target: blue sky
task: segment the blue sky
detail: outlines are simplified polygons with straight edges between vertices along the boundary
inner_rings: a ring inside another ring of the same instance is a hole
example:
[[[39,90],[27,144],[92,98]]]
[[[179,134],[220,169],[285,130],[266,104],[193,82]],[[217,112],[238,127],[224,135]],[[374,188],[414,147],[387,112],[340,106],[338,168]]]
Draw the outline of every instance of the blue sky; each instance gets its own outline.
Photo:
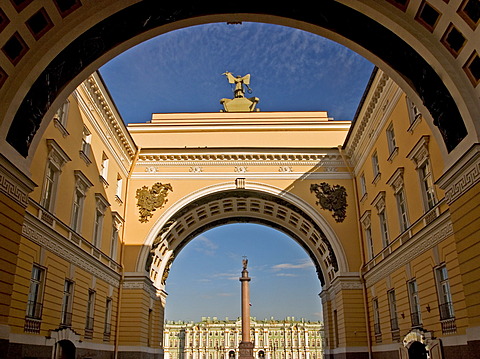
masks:
[[[222,73],[229,71],[236,75],[251,74],[252,95],[261,99],[257,107],[262,111],[327,111],[335,120],[352,120],[373,68],[373,64],[343,46],[322,37],[299,30],[270,24],[244,23],[240,25],[228,25],[223,22],[176,30],[147,41],[125,52],[99,69],[125,123],[150,121],[152,113],[173,112],[218,112],[221,108],[220,98],[233,98],[232,88]],[[319,321],[321,310],[319,294],[321,288],[311,261],[300,246],[288,237],[275,230],[262,226],[242,224],[219,227],[204,233],[187,245],[173,263],[167,285],[166,320],[200,320],[202,316],[237,318],[240,314],[240,276],[242,255],[248,255],[251,277],[252,315],[260,319],[274,317],[279,319],[289,316]]]
[[[262,225],[248,224],[231,224],[218,227],[205,232],[193,240],[182,250],[173,263],[166,285],[167,297],[166,320],[178,320],[199,321],[202,316],[235,319],[240,316],[240,279],[242,268],[242,257],[247,255],[249,275],[252,279],[250,283],[251,301],[251,316],[261,319],[274,317],[280,319],[290,316],[300,319],[321,320],[321,301],[318,295],[322,289],[312,262],[302,247],[284,233]]]
[[[345,47],[320,36],[299,30],[271,24],[245,23],[241,25],[229,25],[222,22],[181,29],[162,35],[138,45],[105,64],[100,70],[125,122],[145,122],[151,119],[151,114],[158,112],[218,112],[222,107],[220,98],[233,98],[231,87],[223,73],[229,71],[236,75],[251,74],[252,95],[261,99],[258,105],[261,111],[328,111],[330,116],[337,120],[352,120],[373,68],[373,64]]]

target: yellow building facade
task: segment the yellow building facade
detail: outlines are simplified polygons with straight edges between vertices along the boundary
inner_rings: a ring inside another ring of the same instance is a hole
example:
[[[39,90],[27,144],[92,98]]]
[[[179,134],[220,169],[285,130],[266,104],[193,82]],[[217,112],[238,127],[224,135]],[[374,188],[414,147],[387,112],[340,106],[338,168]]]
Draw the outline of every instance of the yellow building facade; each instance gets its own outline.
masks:
[[[20,172],[4,157],[1,166],[5,179],[23,178],[23,187],[3,192],[3,238],[18,236],[18,243],[4,241],[2,252],[3,310],[2,345],[5,358],[167,358],[164,311],[168,298],[165,288],[171,264],[185,245],[195,236],[212,227],[228,223],[258,223],[280,229],[303,247],[314,263],[322,289],[320,295],[324,316],[324,341],[321,354],[327,358],[443,358],[474,358],[477,339],[477,285],[474,236],[478,231],[476,185],[460,187],[446,168],[439,136],[396,83],[383,72],[375,68],[353,122],[332,120],[326,112],[229,112],[186,114],[153,114],[150,122],[125,126],[97,72],[87,78],[60,107],[44,133],[28,171]],[[476,146],[468,151],[456,171],[475,167]]]

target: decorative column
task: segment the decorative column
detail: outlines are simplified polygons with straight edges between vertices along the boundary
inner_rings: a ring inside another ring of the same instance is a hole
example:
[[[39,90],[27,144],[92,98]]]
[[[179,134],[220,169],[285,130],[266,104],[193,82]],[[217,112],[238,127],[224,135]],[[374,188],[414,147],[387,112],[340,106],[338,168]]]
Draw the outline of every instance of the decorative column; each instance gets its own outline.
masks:
[[[253,359],[253,344],[250,338],[250,309],[249,286],[249,282],[251,279],[248,275],[247,267],[248,261],[244,256],[243,262],[243,266],[242,275],[239,279],[241,283],[241,304],[242,326],[242,340],[239,346],[239,359]]]

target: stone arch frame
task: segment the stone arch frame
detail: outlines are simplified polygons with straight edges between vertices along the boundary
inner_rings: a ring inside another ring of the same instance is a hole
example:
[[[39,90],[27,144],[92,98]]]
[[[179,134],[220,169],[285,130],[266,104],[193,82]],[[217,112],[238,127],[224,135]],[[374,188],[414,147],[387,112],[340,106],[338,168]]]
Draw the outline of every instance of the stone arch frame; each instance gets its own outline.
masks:
[[[436,136],[442,135],[444,156],[455,149],[464,138],[469,136],[471,140],[478,141],[480,105],[474,89],[462,70],[441,44],[435,43],[413,23],[409,24],[404,16],[406,9],[396,10],[394,1],[368,4],[347,0],[342,2],[325,0],[314,10],[302,5],[295,6],[278,4],[274,8],[261,4],[255,4],[254,12],[249,5],[237,4],[233,5],[221,4],[211,7],[207,4],[185,6],[171,5],[160,6],[156,1],[147,0],[137,3],[127,2],[120,6],[105,6],[101,15],[96,15],[94,21],[83,19],[83,33],[71,31],[61,45],[41,58],[40,65],[32,67],[25,76],[25,83],[16,84],[7,100],[9,106],[0,116],[4,118],[1,129],[7,133],[6,140],[17,152],[3,148],[18,160],[31,158],[39,138],[54,110],[75,87],[91,72],[123,50],[151,37],[174,29],[208,22],[237,20],[269,22],[304,29],[332,39],[351,48],[380,66],[384,71],[396,81],[428,118],[439,130]],[[401,31],[402,37],[396,34],[397,29]]]
[[[170,267],[175,257],[189,241],[204,231],[217,226],[230,223],[254,223],[266,225],[279,230],[288,235],[304,249],[313,261],[322,286],[328,285],[340,273],[349,272],[348,262],[342,244],[332,228],[321,214],[314,208],[297,196],[270,185],[249,182],[244,188],[237,188],[233,183],[228,183],[207,187],[192,193],[171,206],[158,220],[149,232],[137,261],[136,272],[147,270],[155,287],[164,290]]]

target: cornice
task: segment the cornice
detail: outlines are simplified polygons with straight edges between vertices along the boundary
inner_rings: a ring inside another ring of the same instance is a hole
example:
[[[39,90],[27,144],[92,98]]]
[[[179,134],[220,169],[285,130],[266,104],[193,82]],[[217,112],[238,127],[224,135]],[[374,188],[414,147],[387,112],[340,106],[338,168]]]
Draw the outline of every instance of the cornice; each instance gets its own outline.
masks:
[[[144,274],[136,273],[125,273],[123,284],[123,289],[128,290],[142,290],[148,293],[152,299],[161,299],[164,295],[164,291],[156,288],[148,276]]]
[[[379,77],[372,87],[371,93],[367,100],[369,100],[362,109],[359,116],[353,126],[351,135],[344,145],[346,155],[350,158],[355,171],[362,167],[381,133],[380,132],[391,115],[403,93],[401,89],[385,74],[380,75],[379,70]],[[397,154],[394,150],[393,154]]]
[[[22,228],[22,235],[26,238],[82,269],[92,274],[96,277],[116,287],[119,287],[120,274],[89,253],[42,222],[31,214],[27,212],[25,217],[25,221]]]
[[[210,151],[210,152],[198,150],[184,153],[171,152],[159,153],[141,153],[138,157],[138,165],[146,164],[171,165],[191,165],[192,163],[199,164],[211,164],[216,165],[220,163],[225,164],[229,164],[241,162],[247,162],[250,164],[256,164],[263,165],[268,164],[279,165],[283,164],[310,165],[315,165],[330,164],[338,166],[346,166],[342,158],[336,149],[334,153],[310,153],[278,152],[256,151],[258,152],[237,151],[229,153],[225,151]]]
[[[318,180],[322,179],[326,180],[331,179],[353,179],[351,172],[338,172],[334,171],[314,172],[307,173],[303,172],[290,172],[286,173],[276,172],[253,172],[248,169],[241,171],[235,170],[233,166],[231,172],[179,172],[166,172],[158,170],[154,171],[150,169],[149,172],[136,172],[131,175],[131,179],[154,179],[158,178],[167,179],[177,179],[200,180],[204,179],[233,180],[240,178],[245,178],[251,180],[277,180],[281,179],[292,180]]]
[[[124,148],[130,159],[133,160],[136,150],[135,146],[122,120],[119,121],[116,111],[110,104],[108,99],[104,94],[103,86],[101,84],[94,74],[90,76],[87,80],[83,82],[82,87],[91,99],[92,104],[105,122],[112,133],[117,137],[119,142]]]
[[[379,71],[378,75],[378,79],[375,83],[375,88],[368,97],[368,102],[364,104],[360,117],[357,120],[353,125],[352,131],[353,135],[346,145],[347,154],[350,158],[357,152],[356,149],[364,139],[364,135],[365,131],[372,127],[372,119],[378,106],[378,102],[384,91],[389,79],[388,75]]]

